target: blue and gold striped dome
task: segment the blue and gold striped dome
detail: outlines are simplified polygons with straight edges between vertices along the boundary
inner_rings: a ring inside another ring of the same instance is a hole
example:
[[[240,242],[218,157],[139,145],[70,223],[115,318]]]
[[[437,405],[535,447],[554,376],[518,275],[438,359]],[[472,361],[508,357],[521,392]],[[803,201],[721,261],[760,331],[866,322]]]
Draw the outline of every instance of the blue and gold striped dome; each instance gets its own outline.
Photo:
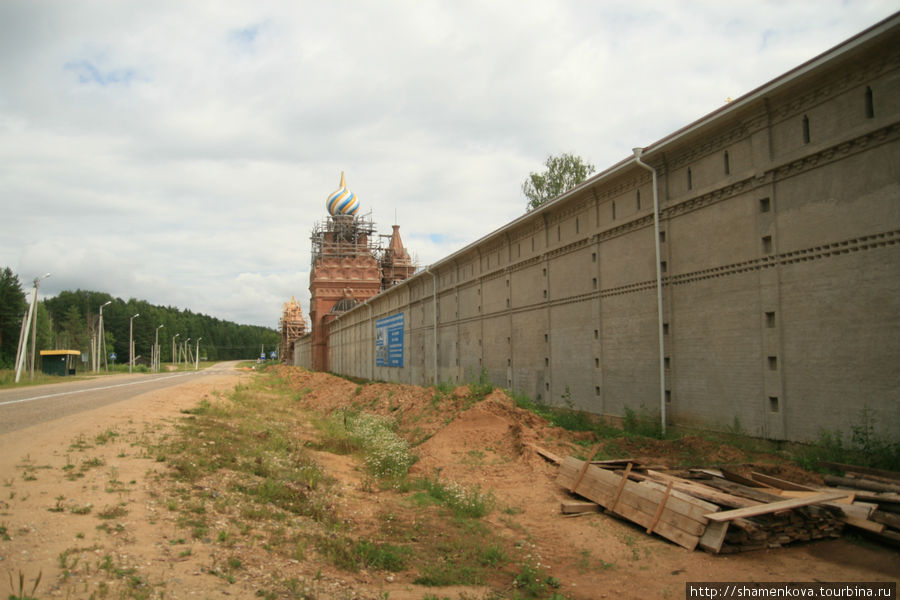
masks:
[[[345,182],[344,172],[341,173],[340,188],[329,195],[326,204],[329,213],[333,216],[353,216],[358,212],[360,205],[358,199],[354,193],[349,190]]]

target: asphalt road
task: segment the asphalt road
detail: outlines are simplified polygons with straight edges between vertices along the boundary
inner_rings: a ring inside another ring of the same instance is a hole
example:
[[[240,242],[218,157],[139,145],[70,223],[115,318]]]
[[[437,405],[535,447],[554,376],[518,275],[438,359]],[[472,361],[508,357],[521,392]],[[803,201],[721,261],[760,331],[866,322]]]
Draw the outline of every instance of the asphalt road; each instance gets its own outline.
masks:
[[[169,373],[141,374],[103,376],[87,380],[0,390],[0,435],[24,428],[129,399],[144,393],[182,384],[196,377],[219,374],[233,368],[237,362],[216,363],[204,370]]]

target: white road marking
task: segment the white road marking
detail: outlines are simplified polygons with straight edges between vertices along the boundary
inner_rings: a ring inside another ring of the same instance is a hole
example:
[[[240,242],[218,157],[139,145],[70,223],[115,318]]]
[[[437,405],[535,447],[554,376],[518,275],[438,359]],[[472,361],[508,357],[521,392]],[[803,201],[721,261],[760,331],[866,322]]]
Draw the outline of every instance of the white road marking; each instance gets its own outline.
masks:
[[[171,378],[185,376],[203,374],[203,371],[190,372],[168,375],[156,378],[111,385],[57,393],[0,402],[0,406],[37,400],[60,396],[71,395],[85,392],[105,390],[121,387],[146,383],[150,383]]]

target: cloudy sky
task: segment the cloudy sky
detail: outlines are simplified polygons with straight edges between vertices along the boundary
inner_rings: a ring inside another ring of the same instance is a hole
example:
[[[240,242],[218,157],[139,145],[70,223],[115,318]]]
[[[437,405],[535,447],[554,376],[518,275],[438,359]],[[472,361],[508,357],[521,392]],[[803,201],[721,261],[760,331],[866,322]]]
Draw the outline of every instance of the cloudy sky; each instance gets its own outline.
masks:
[[[424,266],[495,230],[525,211],[521,184],[549,155],[573,151],[601,170],[713,110],[894,13],[897,0],[657,1],[496,0],[270,1],[83,1],[1,0],[0,11],[0,267],[10,266],[26,287],[35,276],[52,273],[40,286],[43,298],[68,288],[106,291],[121,299],[136,298],[244,323],[277,327],[282,304],[295,295],[308,315],[309,236],[315,222],[325,218],[325,197],[338,187],[341,171],[383,234],[397,221],[405,244]]]

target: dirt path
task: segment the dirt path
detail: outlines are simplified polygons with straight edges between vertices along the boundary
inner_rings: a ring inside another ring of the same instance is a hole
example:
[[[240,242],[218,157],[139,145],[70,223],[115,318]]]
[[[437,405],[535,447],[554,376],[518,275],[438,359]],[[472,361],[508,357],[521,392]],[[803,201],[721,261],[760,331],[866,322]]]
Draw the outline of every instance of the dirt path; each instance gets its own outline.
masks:
[[[230,582],[210,574],[217,546],[208,539],[190,540],[160,493],[160,479],[167,466],[146,453],[147,443],[164,435],[183,411],[256,374],[237,371],[208,377],[111,406],[0,437],[0,532],[0,569],[13,576],[0,575],[2,595],[18,593],[19,572],[24,576],[26,593],[40,573],[36,597],[90,598],[157,597],[173,598],[255,597],[265,575],[249,566],[240,580]],[[300,371],[286,371],[293,387],[304,390],[303,408],[326,412],[353,399],[368,410],[393,415],[421,440],[413,474],[433,474],[492,490],[503,509],[484,517],[491,528],[522,543],[536,561],[563,584],[559,591],[568,599],[683,597],[686,581],[894,581],[900,573],[900,555],[895,551],[842,539],[728,556],[712,556],[700,551],[688,552],[630,524],[599,513],[569,519],[559,515],[559,502],[567,496],[555,485],[556,469],[529,450],[529,443],[543,443],[563,451],[567,446],[566,433],[515,407],[501,392],[449,418],[452,402],[433,407],[431,390],[390,384],[359,386],[327,375]],[[439,599],[488,598],[484,588],[425,588],[413,585],[410,574],[344,573],[323,566],[285,563],[283,569],[325,575],[313,598],[379,598],[420,600],[430,594]],[[341,484],[341,509],[359,529],[369,528],[388,492],[366,491],[358,463],[352,458],[317,451],[316,458]],[[136,581],[148,595],[134,593]]]
[[[20,572],[26,577],[25,591],[31,591],[33,581],[41,575],[36,597],[119,597],[115,586],[124,587],[124,580],[103,576],[115,569],[132,569],[153,581],[166,582],[167,597],[187,597],[205,589],[194,585],[191,579],[201,579],[198,567],[173,555],[166,539],[177,539],[178,533],[153,494],[157,473],[163,472],[165,467],[146,455],[145,444],[166,431],[183,410],[196,406],[200,399],[231,390],[243,378],[253,376],[245,371],[233,371],[190,381],[177,387],[146,394],[122,402],[0,436],[0,480],[4,484],[0,494],[0,526],[5,527],[7,539],[0,541],[0,591],[18,594]],[[94,555],[90,564],[85,556]]]

